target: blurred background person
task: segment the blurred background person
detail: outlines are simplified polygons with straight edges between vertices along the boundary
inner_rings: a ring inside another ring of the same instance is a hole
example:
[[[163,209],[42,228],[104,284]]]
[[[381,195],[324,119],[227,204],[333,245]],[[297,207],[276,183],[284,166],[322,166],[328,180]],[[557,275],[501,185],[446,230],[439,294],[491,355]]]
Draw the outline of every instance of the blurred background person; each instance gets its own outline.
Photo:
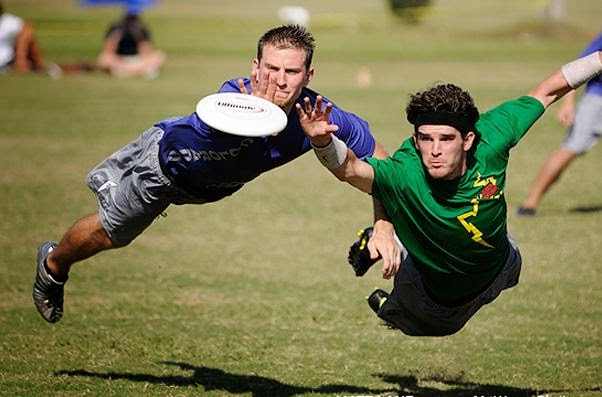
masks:
[[[98,58],[98,63],[99,67],[109,72],[116,77],[142,77],[150,79],[158,76],[160,69],[166,60],[166,56],[163,52],[155,50],[151,43],[150,34],[148,30],[144,25],[137,14],[127,13],[124,18],[120,21],[111,25],[106,35],[103,49]]]
[[[19,72],[33,71],[46,73],[53,78],[59,78],[63,75],[61,69],[55,64],[45,62],[43,54],[39,46],[35,40],[35,31],[32,24],[19,17],[9,13],[4,12],[2,3],[0,1],[0,72],[5,73],[11,70]]]
[[[598,141],[602,132],[602,76],[599,75],[588,82],[584,92],[576,107],[576,90],[569,92],[564,99],[557,113],[557,118],[560,124],[569,128],[565,140],[558,149],[551,153],[539,171],[528,196],[518,209],[517,214],[523,216],[531,216],[535,215],[541,200],[550,187],[556,182],[574,159],[590,150]],[[581,54],[582,57],[602,49],[602,32],[596,37]]]

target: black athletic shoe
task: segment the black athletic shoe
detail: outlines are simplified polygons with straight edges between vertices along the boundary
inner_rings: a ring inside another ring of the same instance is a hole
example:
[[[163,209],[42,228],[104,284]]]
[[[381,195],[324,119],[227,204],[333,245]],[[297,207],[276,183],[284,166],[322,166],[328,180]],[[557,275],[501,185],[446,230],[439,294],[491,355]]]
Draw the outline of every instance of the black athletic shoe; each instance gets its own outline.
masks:
[[[64,286],[65,282],[58,282],[53,279],[46,269],[45,261],[50,252],[58,246],[53,242],[45,242],[38,248],[37,259],[37,271],[32,293],[35,306],[42,317],[47,321],[51,323],[56,323],[61,319],[63,312],[63,306]]]
[[[370,307],[377,314],[379,310],[389,297],[389,293],[385,292],[385,291],[380,289],[376,289],[371,295],[367,297],[367,300]]]
[[[517,215],[524,217],[531,217],[536,215],[536,209],[523,207],[519,207],[517,210]]]
[[[373,233],[373,227],[368,227],[358,232],[358,239],[350,247],[348,257],[348,261],[358,278],[362,276],[381,258],[371,259],[367,244]]]

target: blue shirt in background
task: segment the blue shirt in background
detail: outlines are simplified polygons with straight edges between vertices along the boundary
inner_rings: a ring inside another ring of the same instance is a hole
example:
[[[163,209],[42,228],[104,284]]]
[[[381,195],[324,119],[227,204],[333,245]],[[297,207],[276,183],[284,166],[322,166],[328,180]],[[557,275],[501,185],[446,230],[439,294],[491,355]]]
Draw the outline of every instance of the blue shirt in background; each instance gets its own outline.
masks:
[[[590,80],[586,85],[585,92],[588,93],[597,95],[602,96],[602,75],[598,75],[598,76]],[[581,53],[580,57],[586,56],[597,51],[602,51],[602,31],[598,37],[591,42],[585,50]]]

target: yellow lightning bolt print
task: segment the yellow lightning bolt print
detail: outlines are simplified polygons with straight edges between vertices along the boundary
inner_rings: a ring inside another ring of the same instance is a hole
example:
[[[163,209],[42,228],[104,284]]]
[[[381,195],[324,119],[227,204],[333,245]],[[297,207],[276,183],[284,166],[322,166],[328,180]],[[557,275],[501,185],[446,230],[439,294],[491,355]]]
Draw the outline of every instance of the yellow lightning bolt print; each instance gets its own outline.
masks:
[[[473,207],[472,211],[470,211],[461,215],[457,216],[457,218],[462,225],[468,232],[472,234],[472,240],[484,246],[491,248],[496,248],[488,243],[482,238],[483,234],[476,226],[466,219],[473,216],[477,217],[479,206],[479,199],[483,196],[479,193],[479,197],[471,200]],[[481,174],[477,172],[478,175],[476,180],[473,185],[473,187],[486,186],[491,183],[493,185],[497,185],[497,182],[495,178],[491,177],[485,179],[481,179]],[[499,194],[492,198],[497,198],[501,195],[501,191]]]

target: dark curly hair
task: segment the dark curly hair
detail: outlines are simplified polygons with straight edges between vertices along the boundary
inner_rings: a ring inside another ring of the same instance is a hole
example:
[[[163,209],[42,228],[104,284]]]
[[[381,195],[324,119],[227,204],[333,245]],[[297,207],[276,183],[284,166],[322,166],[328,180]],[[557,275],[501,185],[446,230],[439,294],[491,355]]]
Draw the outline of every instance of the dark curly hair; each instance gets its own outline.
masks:
[[[454,84],[448,83],[446,84],[438,84],[430,88],[412,95],[410,95],[408,104],[406,108],[407,120],[415,126],[421,115],[437,113],[442,113],[449,114],[461,121],[459,123],[474,131],[474,126],[479,117],[479,112],[470,94]],[[459,130],[463,134],[468,132],[465,127]]]
[[[260,37],[257,47],[257,59],[260,60],[262,59],[263,48],[267,45],[273,45],[280,49],[283,48],[293,48],[304,51],[306,55],[305,60],[305,65],[308,70],[310,68],[315,47],[315,40],[305,27],[298,25],[284,25],[270,30]]]

